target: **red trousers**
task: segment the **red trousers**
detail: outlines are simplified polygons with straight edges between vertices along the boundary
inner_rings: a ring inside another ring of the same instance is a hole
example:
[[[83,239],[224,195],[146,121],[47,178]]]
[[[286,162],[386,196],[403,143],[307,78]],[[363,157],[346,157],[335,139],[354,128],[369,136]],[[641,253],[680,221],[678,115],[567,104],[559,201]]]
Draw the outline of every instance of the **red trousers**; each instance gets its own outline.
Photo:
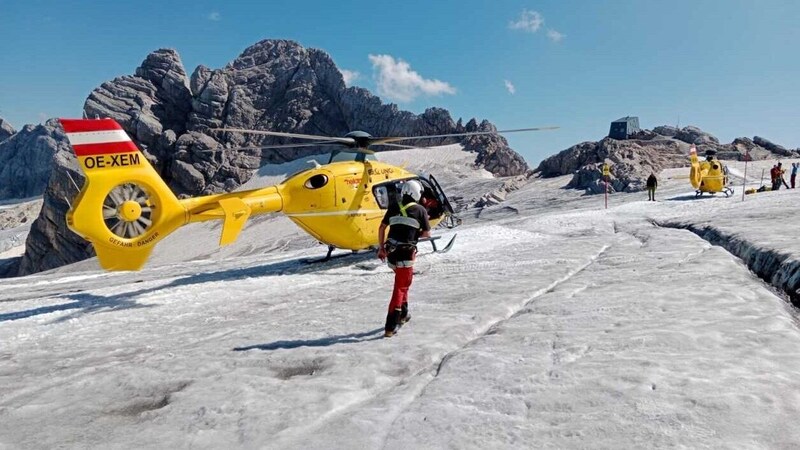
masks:
[[[389,312],[401,309],[403,304],[407,304],[408,298],[408,291],[411,285],[413,277],[413,267],[397,267],[394,269],[395,275],[394,286],[391,299],[389,306]]]

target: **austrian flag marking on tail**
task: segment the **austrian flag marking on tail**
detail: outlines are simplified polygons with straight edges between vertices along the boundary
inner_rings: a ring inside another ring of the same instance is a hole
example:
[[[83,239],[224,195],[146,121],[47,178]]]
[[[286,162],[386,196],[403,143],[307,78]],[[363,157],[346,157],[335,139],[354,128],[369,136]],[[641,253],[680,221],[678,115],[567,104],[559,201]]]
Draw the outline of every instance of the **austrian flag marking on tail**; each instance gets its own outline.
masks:
[[[93,120],[89,119],[81,120],[59,119],[76,154],[85,169],[104,169],[118,167],[136,166],[144,161],[136,146],[118,123],[112,119],[105,119]]]

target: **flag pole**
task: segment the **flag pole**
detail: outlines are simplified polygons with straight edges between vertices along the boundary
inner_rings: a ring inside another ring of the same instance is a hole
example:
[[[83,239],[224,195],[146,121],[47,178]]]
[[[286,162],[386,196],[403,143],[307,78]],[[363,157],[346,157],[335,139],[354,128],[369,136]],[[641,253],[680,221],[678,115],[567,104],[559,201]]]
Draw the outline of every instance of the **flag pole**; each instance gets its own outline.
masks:
[[[749,149],[746,150],[745,159],[745,164],[743,182],[742,197],[742,201],[746,200],[745,199],[745,195],[747,179],[746,180],[747,172],[747,168],[749,160]]]

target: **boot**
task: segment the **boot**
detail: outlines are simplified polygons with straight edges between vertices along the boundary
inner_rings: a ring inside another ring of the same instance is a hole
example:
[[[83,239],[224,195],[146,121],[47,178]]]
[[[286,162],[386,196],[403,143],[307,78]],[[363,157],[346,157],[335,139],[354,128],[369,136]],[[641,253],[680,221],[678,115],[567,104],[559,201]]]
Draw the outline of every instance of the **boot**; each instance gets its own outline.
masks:
[[[400,319],[402,313],[402,309],[396,309],[387,313],[384,337],[392,337],[397,331],[399,327]]]
[[[401,326],[410,321],[411,317],[408,313],[408,304],[404,303],[401,308],[401,312],[400,316],[399,323]]]

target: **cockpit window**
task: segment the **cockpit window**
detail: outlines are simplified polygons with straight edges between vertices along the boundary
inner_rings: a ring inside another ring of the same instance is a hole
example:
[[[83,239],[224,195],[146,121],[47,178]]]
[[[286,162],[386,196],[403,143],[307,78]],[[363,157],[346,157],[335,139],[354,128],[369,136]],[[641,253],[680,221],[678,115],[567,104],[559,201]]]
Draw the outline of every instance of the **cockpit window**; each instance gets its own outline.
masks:
[[[324,186],[328,183],[328,177],[323,174],[316,174],[308,179],[304,184],[305,187],[309,189],[318,189]]]
[[[376,201],[381,209],[387,209],[389,204],[389,196],[388,189],[386,185],[381,185],[374,188],[374,194]]]

